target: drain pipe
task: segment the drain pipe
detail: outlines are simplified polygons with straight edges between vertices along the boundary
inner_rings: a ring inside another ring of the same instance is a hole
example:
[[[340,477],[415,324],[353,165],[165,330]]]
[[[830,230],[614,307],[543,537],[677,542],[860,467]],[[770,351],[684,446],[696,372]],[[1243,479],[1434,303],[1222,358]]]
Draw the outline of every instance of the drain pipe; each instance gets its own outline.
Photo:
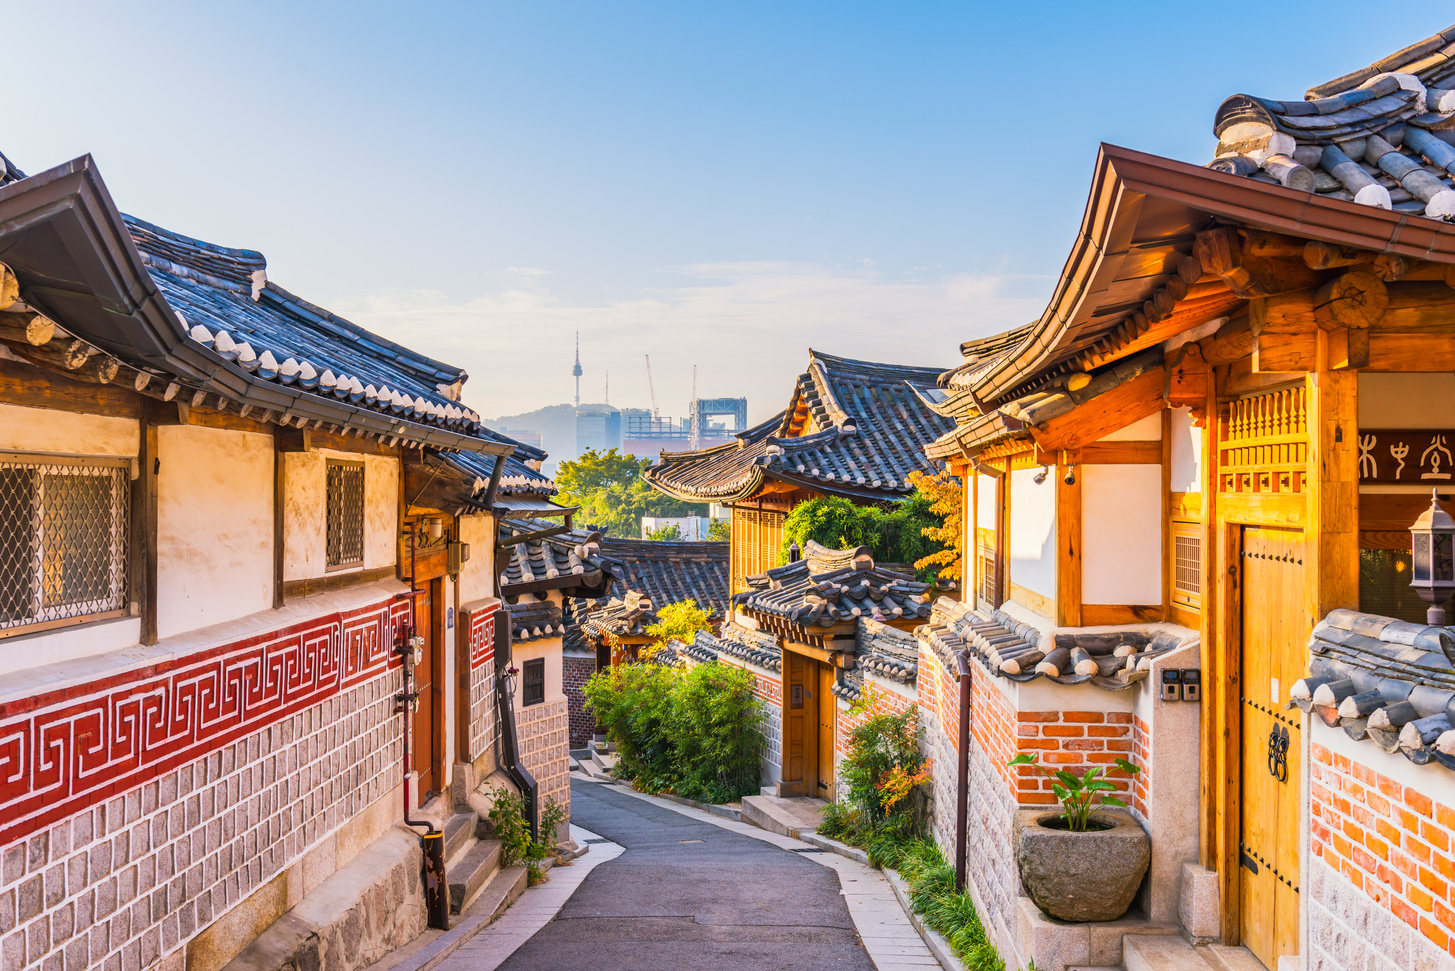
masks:
[[[957,669],[959,685],[958,767],[955,851],[955,890],[962,893],[965,888],[967,864],[968,767],[968,759],[971,694],[971,672],[967,653],[963,650],[954,655]]]
[[[497,628],[497,708],[501,729],[502,757],[507,775],[523,795],[532,842],[539,840],[539,831],[537,807],[538,799],[538,784],[529,771],[520,763],[518,742],[513,707],[513,673],[512,626],[509,611],[502,605],[502,622]]]
[[[424,827],[426,832],[420,836],[423,855],[423,878],[428,927],[449,930],[449,903],[443,835],[428,819],[411,819],[411,756],[409,744],[411,715],[418,707],[418,693],[414,688],[414,667],[419,662],[424,640],[418,633],[417,617],[416,550],[418,539],[418,522],[412,525],[410,560],[410,624],[395,649],[402,657],[403,689],[396,697],[396,709],[402,716],[402,750],[404,822],[409,827]]]

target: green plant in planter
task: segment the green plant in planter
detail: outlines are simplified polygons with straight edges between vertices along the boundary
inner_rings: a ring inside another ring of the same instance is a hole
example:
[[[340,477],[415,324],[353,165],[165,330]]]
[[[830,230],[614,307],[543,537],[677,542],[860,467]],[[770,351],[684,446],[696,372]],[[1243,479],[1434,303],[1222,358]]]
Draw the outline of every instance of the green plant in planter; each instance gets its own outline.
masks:
[[[1062,816],[1070,832],[1088,832],[1092,813],[1104,806],[1126,807],[1125,803],[1110,793],[1116,791],[1115,785],[1101,777],[1104,770],[1100,767],[1090,767],[1079,777],[1066,770],[1050,770],[1039,764],[1039,753],[1020,753],[1007,763],[1011,767],[1031,765],[1052,781],[1052,789],[1062,807]],[[1138,774],[1139,768],[1125,759],[1116,758],[1116,766],[1131,775]]]

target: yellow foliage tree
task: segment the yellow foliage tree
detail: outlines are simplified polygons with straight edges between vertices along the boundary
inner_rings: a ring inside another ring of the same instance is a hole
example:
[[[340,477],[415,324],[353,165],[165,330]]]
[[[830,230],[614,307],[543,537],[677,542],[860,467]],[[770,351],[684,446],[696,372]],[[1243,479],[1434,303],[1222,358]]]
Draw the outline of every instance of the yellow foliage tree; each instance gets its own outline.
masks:
[[[939,576],[959,582],[964,576],[962,484],[947,469],[934,475],[928,475],[918,471],[910,472],[908,479],[919,495],[928,501],[930,511],[941,520],[941,525],[924,527],[922,535],[944,545],[944,549],[917,560],[914,564],[916,570],[939,565]]]

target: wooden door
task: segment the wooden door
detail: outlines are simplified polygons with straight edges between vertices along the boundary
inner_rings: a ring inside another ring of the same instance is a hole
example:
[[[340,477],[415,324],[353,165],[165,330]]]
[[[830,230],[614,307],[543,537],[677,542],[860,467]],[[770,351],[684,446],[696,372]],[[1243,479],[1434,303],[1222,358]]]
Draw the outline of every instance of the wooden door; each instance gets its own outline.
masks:
[[[808,793],[830,801],[835,799],[836,723],[837,705],[832,689],[836,679],[835,669],[830,665],[814,661],[817,671],[817,681],[814,701],[817,719],[817,755],[816,792]]]
[[[443,600],[442,579],[437,578],[427,582],[419,593],[416,604],[417,633],[424,638],[420,661],[415,666],[415,689],[418,694],[418,707],[411,726],[412,765],[418,774],[419,801],[422,805],[430,794],[438,792],[442,781],[440,762],[442,751],[443,684],[439,676],[443,669],[440,653],[443,638],[441,632]]]
[[[1250,527],[1243,530],[1241,584],[1242,620],[1240,694],[1242,747],[1241,770],[1241,826],[1239,846],[1240,918],[1243,944],[1269,968],[1276,967],[1279,956],[1299,954],[1299,821],[1302,741],[1299,721],[1284,708],[1290,686],[1304,674],[1309,632],[1306,625],[1302,534],[1297,531]]]
[[[783,743],[782,780],[780,795],[807,795],[811,775],[815,767],[816,719],[812,705],[812,696],[815,692],[813,660],[791,651],[784,651],[782,655],[784,663],[783,677]]]

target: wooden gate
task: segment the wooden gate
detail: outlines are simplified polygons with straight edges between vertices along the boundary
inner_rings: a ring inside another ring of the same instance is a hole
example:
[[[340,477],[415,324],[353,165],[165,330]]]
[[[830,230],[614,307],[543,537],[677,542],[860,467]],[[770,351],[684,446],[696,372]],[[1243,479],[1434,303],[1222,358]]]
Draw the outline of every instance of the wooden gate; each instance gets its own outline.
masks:
[[[1238,853],[1240,872],[1240,920],[1243,944],[1269,968],[1276,967],[1278,956],[1299,954],[1299,842],[1302,738],[1298,719],[1284,708],[1290,686],[1304,675],[1309,631],[1304,616],[1305,587],[1303,535],[1295,530],[1247,527],[1242,529],[1240,710],[1241,714],[1241,822]]]
[[[778,789],[782,796],[805,796],[833,799],[834,789],[836,702],[831,690],[835,677],[834,667],[790,649],[783,651],[783,739],[782,780]]]
[[[836,680],[835,668],[827,664],[816,662],[818,678],[814,701],[816,708],[818,733],[816,791],[807,794],[831,801],[835,800],[836,732],[837,703],[831,690]]]

